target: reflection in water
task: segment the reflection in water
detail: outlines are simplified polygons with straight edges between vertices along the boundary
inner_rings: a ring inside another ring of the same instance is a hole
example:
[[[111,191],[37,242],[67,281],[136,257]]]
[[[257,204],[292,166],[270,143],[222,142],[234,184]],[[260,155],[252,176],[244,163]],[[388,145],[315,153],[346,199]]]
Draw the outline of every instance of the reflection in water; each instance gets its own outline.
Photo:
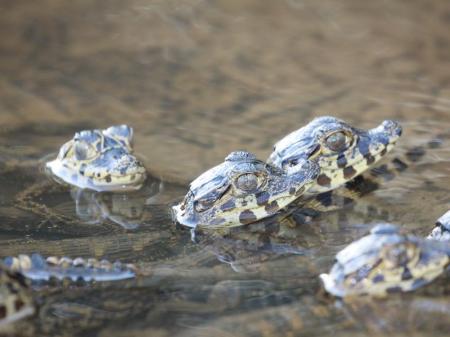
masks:
[[[310,248],[317,247],[320,243],[320,236],[311,229],[306,228],[306,225],[301,227],[285,228],[293,224],[287,222],[281,223],[276,222],[270,223],[266,223],[261,225],[257,223],[241,228],[235,228],[230,233],[223,235],[213,232],[204,232],[192,230],[193,234],[192,238],[198,244],[204,247],[216,256],[219,261],[230,265],[235,272],[242,273],[253,273],[260,272],[268,261],[273,261],[284,256],[297,255],[311,255]],[[285,235],[288,231],[289,236]]]
[[[329,269],[335,253],[343,246],[366,233],[371,223],[382,220],[399,219],[398,211],[382,202],[376,194],[365,196],[354,205],[346,205],[345,209],[317,217],[313,213],[295,212],[285,220],[257,224],[236,228],[226,233],[192,232],[195,244],[189,243],[189,231],[177,230],[172,223],[169,215],[170,204],[185,192],[185,188],[152,179],[142,191],[130,194],[99,193],[77,190],[68,191],[54,185],[55,190],[65,190],[56,195],[53,189],[41,189],[32,199],[66,217],[73,212],[77,220],[71,223],[70,228],[80,229],[80,222],[99,225],[109,221],[131,230],[137,236],[128,236],[126,241],[117,234],[106,237],[90,237],[58,242],[58,247],[75,246],[83,247],[86,241],[93,243],[93,250],[110,254],[120,259],[124,256],[120,249],[130,249],[126,254],[128,262],[135,262],[142,272],[140,279],[128,282],[120,294],[117,289],[98,289],[91,284],[92,292],[87,293],[81,287],[76,294],[45,297],[43,313],[51,315],[41,319],[48,324],[40,327],[49,332],[56,326],[70,327],[76,318],[85,320],[84,331],[91,331],[100,327],[106,329],[117,320],[124,324],[114,332],[128,334],[130,330],[143,331],[159,326],[167,336],[176,334],[198,336],[216,331],[231,332],[245,336],[262,334],[267,331],[314,335],[335,331],[344,335],[352,330],[399,331],[408,319],[400,317],[403,323],[387,320],[382,309],[383,302],[374,302],[370,308],[363,306],[360,312],[355,305],[355,313],[349,311],[347,306],[339,307],[315,294],[320,288],[317,275]],[[420,170],[414,170],[382,187],[379,192],[388,193],[396,183],[405,188],[412,178],[417,180],[422,174]],[[425,161],[435,174],[446,175],[445,151],[432,156],[432,160]],[[435,188],[430,196],[438,208],[446,202]],[[374,311],[373,321],[365,321],[354,314]],[[433,314],[421,314],[422,307],[407,310],[416,310],[418,316],[433,321]],[[61,208],[59,204],[64,196],[69,204]],[[418,203],[412,199],[411,205],[402,209],[413,209]],[[118,304],[119,298],[128,294],[128,300]],[[61,225],[61,231],[70,231],[67,223]],[[169,327],[163,323],[168,319],[176,323]],[[424,196],[429,189],[427,185],[420,193]],[[23,240],[17,250],[24,251]],[[189,327],[183,332],[179,331],[179,326]],[[58,313],[57,319],[51,314],[53,309]],[[72,256],[75,248],[71,248],[68,255]],[[432,297],[428,302],[435,303]],[[144,316],[147,320],[137,319]]]
[[[126,193],[98,192],[90,190],[75,188],[70,189],[70,194],[74,201],[76,214],[80,220],[88,224],[101,224],[108,220],[113,222],[121,226],[126,229],[136,229],[144,220],[146,210],[146,206],[154,204],[156,202],[158,194],[164,192],[164,182],[149,177],[143,188],[136,192],[130,193]]]
[[[2,255],[41,252],[46,255],[93,256],[148,264],[148,277],[116,283],[42,289],[36,293],[41,307],[37,318],[18,324],[18,335],[27,335],[27,324],[38,331],[34,335],[127,336],[167,337],[172,336],[341,336],[384,335],[388,333],[430,336],[449,335],[449,292],[447,284],[431,284],[435,294],[396,296],[349,307],[317,296],[319,274],[330,269],[336,251],[364,234],[380,219],[400,224],[422,236],[432,229],[425,225],[448,210],[450,166],[447,144],[423,162],[364,198],[367,212],[353,209],[321,216],[310,225],[253,235],[246,233],[225,235],[224,245],[212,238],[211,245],[193,244],[188,233],[172,225],[167,210],[186,193],[187,183],[232,151],[245,149],[265,159],[275,141],[317,116],[330,114],[366,128],[381,119],[396,119],[405,126],[400,151],[449,130],[450,86],[449,74],[450,26],[447,0],[337,1],[197,0],[171,1],[71,1],[44,0],[40,1],[2,1],[3,13],[0,50],[0,243]],[[34,167],[25,170],[24,163],[53,151],[76,131],[123,123],[133,126],[137,134],[135,149],[149,159],[144,162],[154,176],[163,177],[165,191],[138,211],[120,210],[117,221],[136,228],[128,231],[100,213],[118,201],[95,201],[99,206],[87,206],[93,196],[80,198],[85,220],[102,219],[103,224],[84,225],[75,212],[74,202],[67,189],[46,185],[26,200],[25,209],[17,207],[17,195],[43,180]],[[300,240],[311,229],[310,247]]]

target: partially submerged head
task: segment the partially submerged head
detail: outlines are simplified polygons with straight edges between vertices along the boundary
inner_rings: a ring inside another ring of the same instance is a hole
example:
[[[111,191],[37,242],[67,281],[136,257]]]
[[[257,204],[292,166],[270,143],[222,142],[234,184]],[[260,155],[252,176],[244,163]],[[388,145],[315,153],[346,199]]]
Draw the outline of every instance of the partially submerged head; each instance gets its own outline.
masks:
[[[125,125],[111,126],[105,130],[87,130],[76,133],[72,140],[69,141],[62,146],[56,159],[46,164],[47,169],[56,177],[64,182],[84,189],[85,188],[100,191],[119,191],[134,190],[140,188],[146,178],[146,171],[143,165],[132,153],[131,143],[133,134],[133,129]]]
[[[309,185],[313,183],[318,173],[317,165],[306,161],[298,165],[298,170],[290,175],[259,160],[253,154],[243,151],[229,153],[223,163],[207,171],[201,175],[190,184],[190,188],[182,203],[172,208],[177,222],[190,227],[200,226],[211,227],[229,227],[248,224],[274,215],[300,196]]]
[[[320,276],[326,290],[333,295],[340,297],[359,295],[376,295],[381,296],[388,293],[397,292],[411,291],[429,283],[442,274],[449,263],[450,246],[445,243],[422,239],[411,235],[402,234],[397,226],[387,224],[376,226],[368,235],[350,244],[336,255],[336,261],[329,274],[324,274]]]
[[[296,167],[298,163],[307,160],[317,161],[321,171],[317,179],[317,184],[308,192],[319,193],[328,191],[337,188],[366,170],[381,159],[385,154],[391,150],[400,136],[402,130],[399,124],[390,120],[383,121],[378,127],[368,130],[357,129],[335,117],[318,117],[302,128],[288,135],[275,144],[273,153],[269,157],[268,162],[288,172]]]
[[[450,242],[450,210],[448,210],[443,216],[438,219],[434,228],[430,234],[427,238],[430,239],[441,241],[445,241]]]
[[[2,263],[0,263],[0,331],[2,326],[33,314],[35,310],[30,292],[23,276],[16,272],[11,271]]]

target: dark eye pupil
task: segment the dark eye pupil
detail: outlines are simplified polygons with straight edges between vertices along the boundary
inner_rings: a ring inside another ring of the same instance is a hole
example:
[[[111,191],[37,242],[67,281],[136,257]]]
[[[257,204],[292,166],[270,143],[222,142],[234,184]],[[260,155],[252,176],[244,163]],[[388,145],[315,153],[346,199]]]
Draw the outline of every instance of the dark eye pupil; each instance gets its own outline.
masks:
[[[346,137],[344,133],[340,132],[338,132],[329,136],[326,140],[328,146],[333,150],[339,150],[343,148],[345,144]]]
[[[246,191],[250,191],[255,190],[258,186],[258,181],[257,177],[253,174],[242,174],[237,180],[237,187],[242,190]]]
[[[288,167],[292,167],[297,165],[298,163],[298,159],[292,159],[288,160],[285,160],[282,162],[282,166],[285,170]]]

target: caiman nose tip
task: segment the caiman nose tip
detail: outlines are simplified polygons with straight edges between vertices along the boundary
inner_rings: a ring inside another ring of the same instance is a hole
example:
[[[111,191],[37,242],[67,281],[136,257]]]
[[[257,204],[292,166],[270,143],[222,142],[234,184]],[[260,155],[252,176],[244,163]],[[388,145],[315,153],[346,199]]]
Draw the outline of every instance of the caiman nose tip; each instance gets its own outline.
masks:
[[[382,125],[385,130],[395,136],[401,136],[402,132],[402,128],[400,124],[398,122],[391,120],[386,120],[384,121],[383,121]]]

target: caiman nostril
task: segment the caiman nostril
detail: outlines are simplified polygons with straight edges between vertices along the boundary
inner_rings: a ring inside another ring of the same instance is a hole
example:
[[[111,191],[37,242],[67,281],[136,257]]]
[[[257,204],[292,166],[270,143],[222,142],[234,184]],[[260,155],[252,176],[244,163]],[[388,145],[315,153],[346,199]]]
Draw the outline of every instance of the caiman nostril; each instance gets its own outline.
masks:
[[[385,130],[393,135],[400,136],[401,136],[402,132],[402,128],[398,122],[390,120],[386,120],[384,121],[383,121],[382,125]]]

